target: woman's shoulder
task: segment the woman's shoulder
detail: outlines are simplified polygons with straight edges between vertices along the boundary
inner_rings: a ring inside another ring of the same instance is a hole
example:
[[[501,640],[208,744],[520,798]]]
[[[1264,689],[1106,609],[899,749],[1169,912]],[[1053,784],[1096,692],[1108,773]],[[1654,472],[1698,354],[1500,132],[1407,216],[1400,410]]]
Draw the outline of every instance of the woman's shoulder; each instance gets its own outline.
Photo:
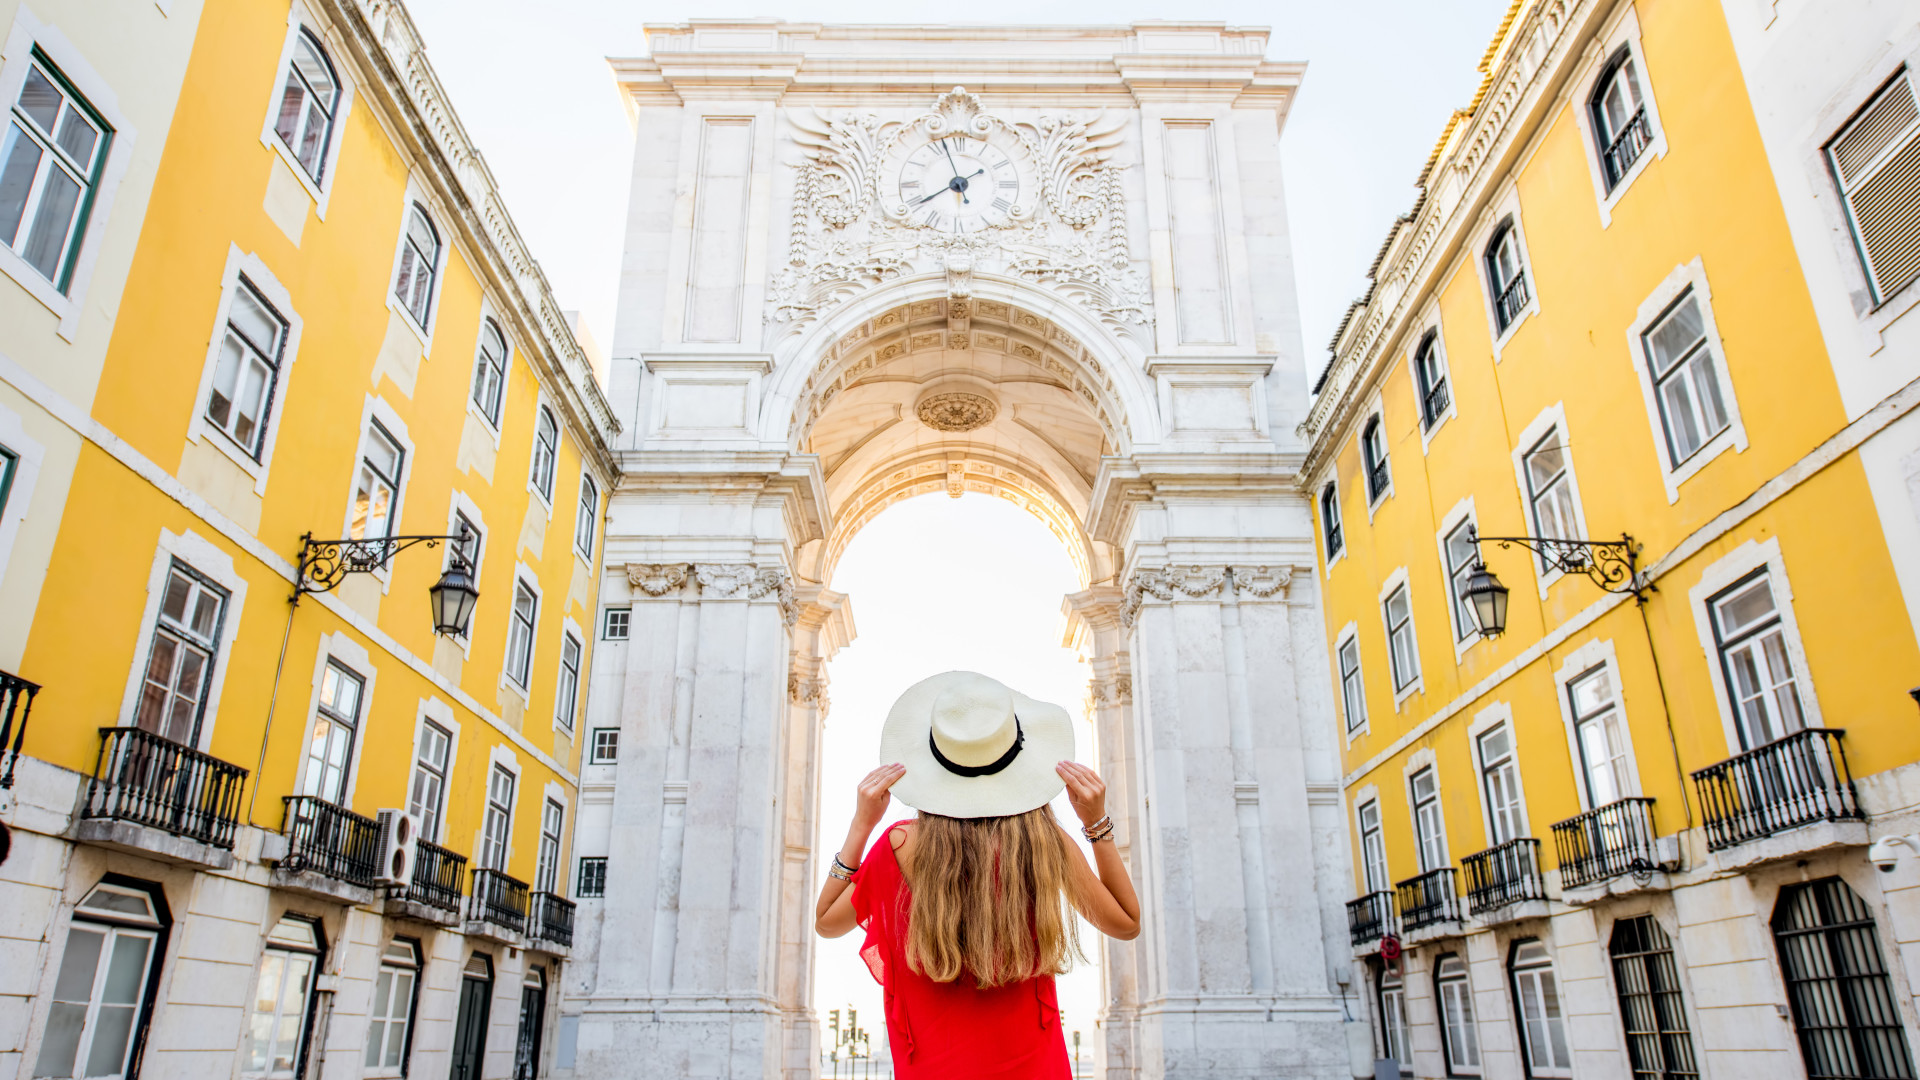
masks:
[[[903,819],[888,826],[885,834],[891,846],[895,851],[899,851],[910,842],[913,833],[914,819]]]

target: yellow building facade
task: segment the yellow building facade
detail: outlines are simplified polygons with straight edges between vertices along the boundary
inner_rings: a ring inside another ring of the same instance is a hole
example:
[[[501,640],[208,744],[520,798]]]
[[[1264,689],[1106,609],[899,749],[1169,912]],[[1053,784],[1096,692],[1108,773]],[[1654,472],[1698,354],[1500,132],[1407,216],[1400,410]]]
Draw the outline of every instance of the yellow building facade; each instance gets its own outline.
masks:
[[[1344,737],[1343,782],[1355,878],[1347,920],[1376,1055],[1414,1076],[1910,1076],[1914,1067],[1913,869],[1884,838],[1913,832],[1920,737],[1909,692],[1920,680],[1911,585],[1914,500],[1876,460],[1915,462],[1916,347],[1914,211],[1918,207],[1909,5],[1852,5],[1822,17],[1812,6],[1519,0],[1488,49],[1478,99],[1450,121],[1420,179],[1421,199],[1392,229],[1371,272],[1372,286],[1343,322],[1307,422],[1332,694]]]
[[[11,843],[0,878],[0,1076],[534,1076],[562,1053],[557,986],[572,944],[574,896],[598,889],[604,861],[577,867],[571,852],[606,500],[617,474],[607,441],[618,429],[583,351],[432,74],[404,7],[388,2],[173,0],[107,19],[91,4],[0,5],[13,26],[0,67],[7,126],[0,154],[0,482],[0,817]]]

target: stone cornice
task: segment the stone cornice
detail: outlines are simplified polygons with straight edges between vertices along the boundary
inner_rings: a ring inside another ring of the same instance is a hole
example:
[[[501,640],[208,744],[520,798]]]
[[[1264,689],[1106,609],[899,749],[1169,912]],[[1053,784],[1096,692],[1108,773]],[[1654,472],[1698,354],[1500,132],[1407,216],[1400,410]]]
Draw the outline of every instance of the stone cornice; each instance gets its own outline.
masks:
[[[1128,577],[1118,611],[1122,627],[1131,629],[1143,604],[1155,601],[1170,603],[1196,600],[1219,603],[1230,600],[1236,603],[1264,601],[1286,601],[1294,570],[1291,566],[1219,565],[1178,564],[1160,568],[1137,569]]]

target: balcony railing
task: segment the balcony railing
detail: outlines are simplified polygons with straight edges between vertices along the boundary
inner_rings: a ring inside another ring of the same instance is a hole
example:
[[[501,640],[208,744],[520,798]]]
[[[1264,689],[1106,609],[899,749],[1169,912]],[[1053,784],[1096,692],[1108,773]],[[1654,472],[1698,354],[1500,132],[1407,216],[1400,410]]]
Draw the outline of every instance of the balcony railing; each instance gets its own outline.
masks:
[[[315,872],[356,886],[374,888],[380,868],[380,830],[377,822],[316,797],[285,796],[286,810],[284,833],[288,842],[288,853],[278,865],[285,870]]]
[[[1653,798],[1633,797],[1620,800],[1552,825],[1562,888],[1576,888],[1627,874],[1647,874],[1659,868],[1654,849]]]
[[[41,687],[9,673],[0,672],[0,789],[11,789],[14,783],[15,769],[20,753],[33,701]]]
[[[1384,890],[1365,895],[1347,903],[1351,943],[1358,948],[1389,934],[1397,933],[1398,929],[1394,914],[1394,892]]]
[[[1496,305],[1499,328],[1503,331],[1511,326],[1531,301],[1525,274],[1517,274],[1511,282],[1506,285],[1497,298]]]
[[[1456,873],[1454,867],[1442,867],[1397,883],[1396,898],[1402,926],[1409,932],[1426,927],[1459,920],[1460,912],[1457,896]]]
[[[1643,105],[1628,121],[1603,152],[1603,156],[1609,188],[1617,185],[1653,140],[1650,123]]]
[[[1390,479],[1389,468],[1387,460],[1382,460],[1373,463],[1369,468],[1368,485],[1368,494],[1370,499],[1377,499],[1386,492]]]
[[[496,870],[477,868],[473,871],[473,884],[468,907],[468,919],[488,923],[518,933],[526,933],[529,902],[529,888],[527,884]]]
[[[1423,419],[1426,427],[1432,427],[1448,409],[1451,403],[1448,383],[1443,377],[1426,391],[1423,400]]]
[[[1468,912],[1476,916],[1499,910],[1520,902],[1546,899],[1544,879],[1540,869],[1540,840],[1523,836],[1466,857],[1461,861],[1467,883]]]
[[[404,895],[408,900],[455,914],[459,913],[467,861],[465,857],[433,843],[422,840],[417,842],[414,870]]]
[[[1805,729],[1692,774],[1702,804],[1709,849],[1716,851],[1814,822],[1862,819],[1842,742],[1843,729]]]
[[[563,946],[572,945],[576,904],[561,896],[550,892],[536,892],[531,895],[531,909],[528,936]]]
[[[248,771],[138,727],[100,728],[101,742],[83,816],[131,822],[229,851],[233,848],[241,795]]]

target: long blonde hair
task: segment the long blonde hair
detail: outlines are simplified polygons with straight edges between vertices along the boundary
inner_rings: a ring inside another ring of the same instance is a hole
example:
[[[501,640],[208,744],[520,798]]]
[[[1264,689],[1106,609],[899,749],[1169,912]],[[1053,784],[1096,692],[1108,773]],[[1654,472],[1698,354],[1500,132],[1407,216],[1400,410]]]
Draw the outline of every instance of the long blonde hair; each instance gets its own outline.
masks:
[[[981,989],[1016,982],[1039,974],[1064,974],[1072,958],[1084,958],[1078,939],[1068,842],[1047,805],[1020,815],[978,819],[959,819],[922,813],[916,822],[910,873],[911,901],[906,949],[908,967],[939,983],[954,982],[965,972]]]

